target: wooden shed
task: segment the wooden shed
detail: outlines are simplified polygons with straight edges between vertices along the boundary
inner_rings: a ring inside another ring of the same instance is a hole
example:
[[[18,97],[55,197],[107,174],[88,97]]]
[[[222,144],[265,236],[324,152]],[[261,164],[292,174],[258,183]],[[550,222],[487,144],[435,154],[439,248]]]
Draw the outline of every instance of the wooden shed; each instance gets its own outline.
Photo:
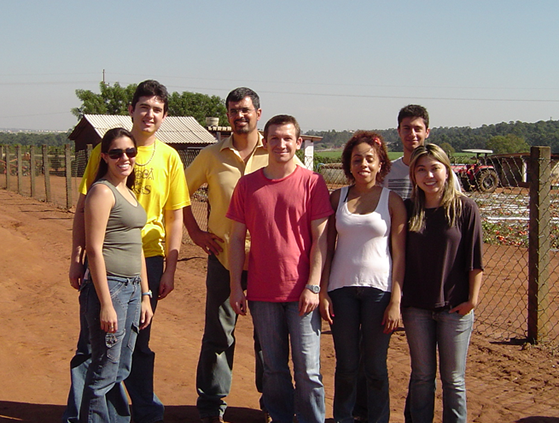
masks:
[[[177,117],[173,116],[166,117],[157,133],[157,138],[179,150],[185,150],[189,148],[194,148],[199,149],[211,144],[217,142],[213,135],[201,125],[193,117],[181,116]],[[132,128],[131,117],[122,115],[91,115],[85,114],[69,136],[69,139],[75,141],[75,151],[87,150],[87,145],[95,146],[99,143],[107,130],[117,127],[123,127],[129,130]]]

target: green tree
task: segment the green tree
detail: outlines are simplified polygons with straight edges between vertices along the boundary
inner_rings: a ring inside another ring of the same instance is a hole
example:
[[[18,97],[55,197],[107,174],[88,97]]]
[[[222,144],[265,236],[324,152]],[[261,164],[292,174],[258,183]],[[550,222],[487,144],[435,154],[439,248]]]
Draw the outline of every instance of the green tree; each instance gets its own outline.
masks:
[[[530,150],[530,146],[526,142],[524,138],[510,133],[506,135],[500,135],[494,136],[489,139],[486,144],[486,149],[491,149],[496,154],[505,154],[527,152]]]
[[[202,126],[206,125],[205,121],[206,117],[218,117],[220,125],[228,126],[228,121],[226,113],[226,108],[224,100],[217,96],[209,96],[201,93],[183,92],[180,94],[174,91],[169,98],[169,116],[193,116]]]
[[[81,100],[82,104],[80,107],[72,109],[72,113],[79,119],[85,114],[97,114],[128,115],[128,106],[131,102],[138,84],[131,84],[124,88],[117,82],[112,85],[100,82],[100,93],[95,93],[90,90],[86,90],[76,89],[76,96]],[[206,126],[205,117],[218,117],[221,125],[228,125],[225,102],[219,96],[210,96],[200,93],[184,92],[182,93],[174,92],[169,95],[169,116],[193,116],[202,126]]]
[[[447,142],[444,142],[440,144],[440,146],[445,152],[450,159],[454,154],[455,153],[455,149]]]
[[[102,82],[100,84],[100,93],[96,94],[89,90],[76,89],[76,96],[83,102],[80,107],[72,109],[72,113],[79,119],[85,114],[99,114],[122,115],[128,115],[128,106],[131,102],[137,86],[136,84],[131,84],[126,87],[122,87],[117,81],[113,86]]]

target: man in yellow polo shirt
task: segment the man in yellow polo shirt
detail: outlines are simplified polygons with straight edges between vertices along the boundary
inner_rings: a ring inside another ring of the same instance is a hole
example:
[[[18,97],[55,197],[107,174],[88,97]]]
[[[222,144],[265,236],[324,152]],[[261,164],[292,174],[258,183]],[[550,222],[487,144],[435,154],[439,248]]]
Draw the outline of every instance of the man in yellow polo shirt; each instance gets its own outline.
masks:
[[[235,187],[241,176],[255,171],[268,165],[268,154],[262,143],[262,137],[258,131],[257,124],[261,116],[260,102],[257,94],[249,88],[242,87],[234,90],[227,97],[226,102],[228,119],[233,131],[232,135],[224,140],[203,149],[186,171],[186,176],[189,192],[193,193],[203,184],[208,184],[208,200],[211,207],[208,222],[208,231],[202,231],[193,216],[191,207],[187,206],[184,210],[184,223],[192,240],[208,254],[207,288],[205,326],[197,372],[197,388],[198,394],[197,407],[203,423],[221,422],[227,405],[223,398],[229,394],[231,383],[234,347],[234,332],[237,316],[229,304],[230,286],[228,255],[229,245],[229,235],[233,222],[225,217]],[[262,365],[258,343],[255,339],[255,347],[257,359],[256,386],[261,391]],[[242,282],[246,284],[246,265]]]
[[[132,130],[138,149],[135,166],[136,183],[134,188],[138,201],[145,209],[148,221],[142,231],[143,248],[145,255],[150,291],[142,294],[151,296],[152,309],[155,313],[158,299],[164,299],[174,288],[174,276],[182,239],[182,209],[190,204],[182,163],[175,149],[156,139],[156,133],[166,116],[168,108],[168,93],[166,87],[154,80],[147,80],[138,85],[129,109],[133,125]],[[131,373],[124,383],[132,401],[132,412],[135,423],[163,422],[164,407],[153,391],[154,354],[149,347],[151,325],[139,332],[134,352]],[[84,274],[83,262],[85,241],[83,207],[87,191],[96,175],[100,158],[100,144],[93,150],[80,186],[80,196],[74,217],[71,264],[69,274],[71,286],[79,290]],[[71,374],[72,384],[63,421],[69,423],[78,421],[84,381],[90,359],[89,334],[85,320],[81,318],[81,330],[76,353],[71,363]]]

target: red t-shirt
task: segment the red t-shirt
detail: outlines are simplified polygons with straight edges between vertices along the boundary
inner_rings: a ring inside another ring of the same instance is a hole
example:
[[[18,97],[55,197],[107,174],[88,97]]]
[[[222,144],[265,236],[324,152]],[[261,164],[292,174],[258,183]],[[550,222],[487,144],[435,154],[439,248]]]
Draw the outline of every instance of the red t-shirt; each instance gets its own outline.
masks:
[[[329,199],[329,193],[323,178],[319,175],[297,165],[295,172],[284,178],[275,180],[266,178],[262,169],[241,178],[236,187],[226,217],[246,225],[251,237],[251,247],[249,255],[247,293],[247,299],[252,301],[285,302],[298,301],[301,294],[308,280],[310,268],[310,252],[312,244],[311,221],[327,217],[333,213]]]

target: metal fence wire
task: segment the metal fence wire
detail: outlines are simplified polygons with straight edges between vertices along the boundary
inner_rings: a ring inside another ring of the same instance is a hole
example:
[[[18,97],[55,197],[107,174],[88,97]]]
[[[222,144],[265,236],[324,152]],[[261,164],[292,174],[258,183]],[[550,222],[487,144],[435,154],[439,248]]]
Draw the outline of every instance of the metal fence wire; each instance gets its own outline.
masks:
[[[484,279],[480,295],[480,303],[476,309],[476,330],[496,340],[505,341],[519,341],[530,340],[559,342],[558,286],[559,272],[559,175],[559,166],[555,160],[540,159],[541,168],[540,177],[547,178],[536,180],[537,184],[532,184],[530,171],[530,154],[480,159],[474,164],[468,165],[469,175],[456,166],[463,188],[463,193],[478,203],[482,220],[484,244]],[[539,186],[540,203],[544,205],[540,212],[546,217],[537,221],[542,224],[536,237],[541,245],[530,245],[530,230],[535,231],[535,224],[530,225],[530,212],[534,213],[537,205],[530,202],[530,184]],[[318,170],[324,177],[331,191],[348,183],[339,163],[320,165]],[[538,281],[530,283],[530,250],[541,259],[532,273],[538,272]],[[534,329],[529,331],[529,321]],[[529,308],[529,297],[532,304]]]
[[[476,309],[476,330],[494,339],[503,341],[528,340],[559,342],[559,164],[556,158],[551,158],[548,147],[532,147],[532,152],[547,153],[533,158],[526,154],[482,158],[464,168],[454,167],[462,182],[464,194],[475,200],[481,211],[484,242],[484,280],[480,295],[480,303]],[[48,201],[60,207],[70,208],[77,203],[78,187],[87,162],[88,153],[85,149],[72,155],[69,148],[0,146],[0,186],[43,201]],[[192,194],[192,210],[201,227],[207,229],[208,204],[206,186]],[[339,163],[320,165],[318,170],[324,177],[331,191],[348,183]],[[196,148],[178,151],[185,169],[201,150]],[[192,243],[186,233],[184,240]],[[66,173],[67,163],[71,171]]]

